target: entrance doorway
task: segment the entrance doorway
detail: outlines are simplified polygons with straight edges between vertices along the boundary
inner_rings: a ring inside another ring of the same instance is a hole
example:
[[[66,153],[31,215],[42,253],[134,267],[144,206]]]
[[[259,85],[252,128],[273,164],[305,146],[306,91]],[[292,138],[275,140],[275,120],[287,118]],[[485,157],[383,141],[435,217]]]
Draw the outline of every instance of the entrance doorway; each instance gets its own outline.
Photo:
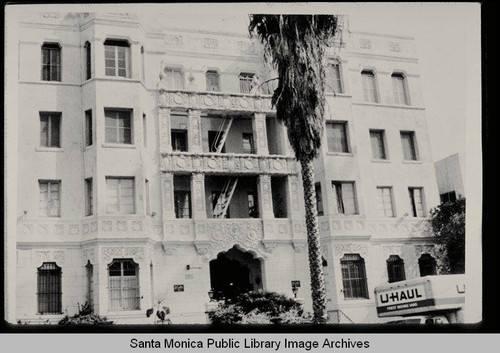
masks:
[[[261,263],[259,259],[254,258],[252,254],[246,251],[242,251],[235,247],[226,252],[218,254],[217,259],[210,261],[210,272],[211,286],[214,291],[214,299],[219,300],[227,300],[231,301],[237,296],[242,293],[260,290],[263,288],[262,283],[262,276]]]

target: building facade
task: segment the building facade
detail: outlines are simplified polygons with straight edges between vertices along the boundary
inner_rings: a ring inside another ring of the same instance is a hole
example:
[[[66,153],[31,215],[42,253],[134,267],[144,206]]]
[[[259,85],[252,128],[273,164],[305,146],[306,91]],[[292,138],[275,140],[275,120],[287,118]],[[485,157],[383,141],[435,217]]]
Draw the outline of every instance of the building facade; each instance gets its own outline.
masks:
[[[435,162],[436,175],[441,202],[455,201],[456,199],[465,198],[465,184],[464,180],[465,174],[465,156],[461,153],[457,153]]]
[[[160,17],[123,14],[28,12],[19,17],[16,42],[18,67],[11,104],[16,115],[9,141],[17,146],[15,165],[16,227],[7,234],[7,249],[17,253],[15,268],[7,271],[10,294],[7,301],[11,320],[56,322],[65,314],[74,314],[85,301],[92,304],[96,312],[120,323],[148,323],[145,311],[161,299],[170,306],[172,323],[205,323],[210,290],[217,299],[248,290],[274,291],[293,296],[292,282],[299,285],[297,295],[311,312],[311,303],[301,174],[287,139],[286,128],[276,118],[271,104],[272,72],[263,64],[261,47],[246,34],[171,27]],[[341,22],[342,35],[336,39],[328,63],[325,133],[320,154],[315,163],[321,242],[330,322],[378,323],[373,292],[375,285],[436,273],[433,240],[425,223],[428,210],[438,204],[439,197],[428,137],[413,37],[350,32],[345,21]]]

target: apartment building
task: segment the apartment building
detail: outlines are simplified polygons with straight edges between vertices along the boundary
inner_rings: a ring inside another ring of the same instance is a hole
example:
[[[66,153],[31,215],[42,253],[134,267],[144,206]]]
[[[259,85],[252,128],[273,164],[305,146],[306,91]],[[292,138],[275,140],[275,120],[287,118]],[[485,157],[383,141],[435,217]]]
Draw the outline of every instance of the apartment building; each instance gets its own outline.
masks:
[[[76,313],[79,304],[90,302],[96,312],[120,323],[151,323],[144,313],[160,299],[169,304],[172,323],[205,323],[210,301],[250,290],[276,291],[303,299],[306,310],[312,311],[301,176],[283,124],[277,120],[271,101],[273,81],[259,85],[274,76],[264,63],[259,42],[250,40],[247,33],[171,27],[161,16],[115,13],[26,12],[19,17],[16,42],[17,78],[12,84],[15,127],[8,140],[17,146],[13,184],[16,189],[16,229],[7,233],[7,250],[18,254],[7,274],[10,287],[7,305],[11,320],[57,322],[63,315]],[[375,285],[436,273],[436,259],[433,242],[425,223],[428,210],[440,202],[431,154],[419,78],[418,63],[413,37],[352,32],[342,21],[342,35],[336,41],[328,62],[326,121],[321,152],[315,163],[322,256],[327,288],[327,308],[331,322],[378,323],[373,292]]]

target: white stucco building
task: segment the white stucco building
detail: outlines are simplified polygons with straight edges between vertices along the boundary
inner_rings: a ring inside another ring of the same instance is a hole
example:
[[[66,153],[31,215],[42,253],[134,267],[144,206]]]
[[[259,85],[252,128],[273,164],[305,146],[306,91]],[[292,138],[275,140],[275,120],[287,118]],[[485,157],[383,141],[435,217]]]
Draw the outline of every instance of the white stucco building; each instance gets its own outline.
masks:
[[[146,323],[145,311],[159,298],[170,305],[172,323],[204,323],[209,290],[213,288],[216,296],[230,295],[229,283],[241,290],[270,290],[293,296],[291,281],[300,281],[299,296],[311,312],[311,304],[300,165],[295,161],[282,124],[276,120],[266,85],[259,91],[252,87],[273,76],[264,66],[258,43],[250,40],[247,33],[170,27],[166,18],[134,14],[41,12],[25,12],[19,15],[8,39],[7,58],[13,68],[8,75],[6,143],[7,163],[6,251],[7,315],[10,321],[57,321],[65,314],[75,314],[78,303],[91,302],[96,312],[120,323]],[[329,62],[325,134],[320,155],[315,164],[322,249],[328,299],[327,306],[331,322],[378,323],[372,289],[381,283],[415,277],[435,271],[433,241],[423,224],[429,210],[440,202],[431,154],[414,42],[412,37],[351,32],[343,22],[342,39],[337,41]]]

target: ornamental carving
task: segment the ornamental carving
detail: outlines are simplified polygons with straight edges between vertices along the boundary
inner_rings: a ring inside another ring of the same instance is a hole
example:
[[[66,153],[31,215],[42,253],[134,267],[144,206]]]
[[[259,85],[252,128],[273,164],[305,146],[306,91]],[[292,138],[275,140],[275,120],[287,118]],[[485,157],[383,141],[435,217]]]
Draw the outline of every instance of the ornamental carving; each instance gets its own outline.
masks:
[[[56,224],[54,228],[55,228],[55,234],[60,235],[64,234],[64,225],[62,224]]]
[[[372,45],[372,41],[369,39],[360,39],[359,42],[360,48],[365,49],[371,49]]]
[[[415,256],[417,259],[421,257],[421,255],[427,253],[434,257],[435,259],[437,256],[436,251],[436,247],[433,245],[415,245]]]
[[[180,35],[172,35],[168,34],[170,35],[165,35],[164,40],[165,44],[169,46],[174,46],[179,47],[183,45],[183,37]]]
[[[44,224],[39,224],[38,227],[38,233],[43,235],[48,233],[48,225]]]
[[[303,253],[306,251],[307,245],[307,241],[305,240],[300,240],[294,239],[292,242],[292,244],[296,253]]]
[[[102,247],[101,250],[101,260],[106,263],[110,262],[115,258],[132,258],[135,262],[144,261],[145,257],[145,252],[144,248],[140,247]]]
[[[246,249],[251,250],[260,254],[264,254],[265,250],[262,244],[263,237],[261,223],[257,222],[207,222],[197,224],[197,230],[201,234],[206,235],[207,241],[195,241],[195,245],[199,254],[204,256],[206,260],[216,257],[219,252],[227,250],[236,244]]]
[[[385,245],[387,246],[383,246],[383,251],[384,257],[386,260],[389,256],[393,255],[397,255],[402,258],[403,258],[403,255],[404,249],[402,245]]]
[[[401,46],[399,42],[389,41],[389,47],[391,52],[401,52]]]
[[[54,262],[60,266],[64,263],[65,259],[65,253],[64,251],[56,250],[34,250],[33,255],[33,261],[38,267],[40,266],[45,262]]]
[[[363,257],[366,257],[368,253],[368,247],[369,246],[360,244],[351,243],[349,244],[334,244],[334,250],[335,256],[340,258],[342,257],[347,253],[359,254]]]
[[[32,234],[33,230],[33,225],[31,224],[25,224],[27,223],[23,224],[23,233],[26,234]]]
[[[95,264],[96,262],[95,253],[95,249],[93,248],[89,248],[87,249],[83,249],[82,252],[82,258],[84,265],[88,263],[90,261],[91,264]]]
[[[218,45],[218,43],[217,39],[213,38],[203,38],[203,47],[207,49],[216,49]]]

